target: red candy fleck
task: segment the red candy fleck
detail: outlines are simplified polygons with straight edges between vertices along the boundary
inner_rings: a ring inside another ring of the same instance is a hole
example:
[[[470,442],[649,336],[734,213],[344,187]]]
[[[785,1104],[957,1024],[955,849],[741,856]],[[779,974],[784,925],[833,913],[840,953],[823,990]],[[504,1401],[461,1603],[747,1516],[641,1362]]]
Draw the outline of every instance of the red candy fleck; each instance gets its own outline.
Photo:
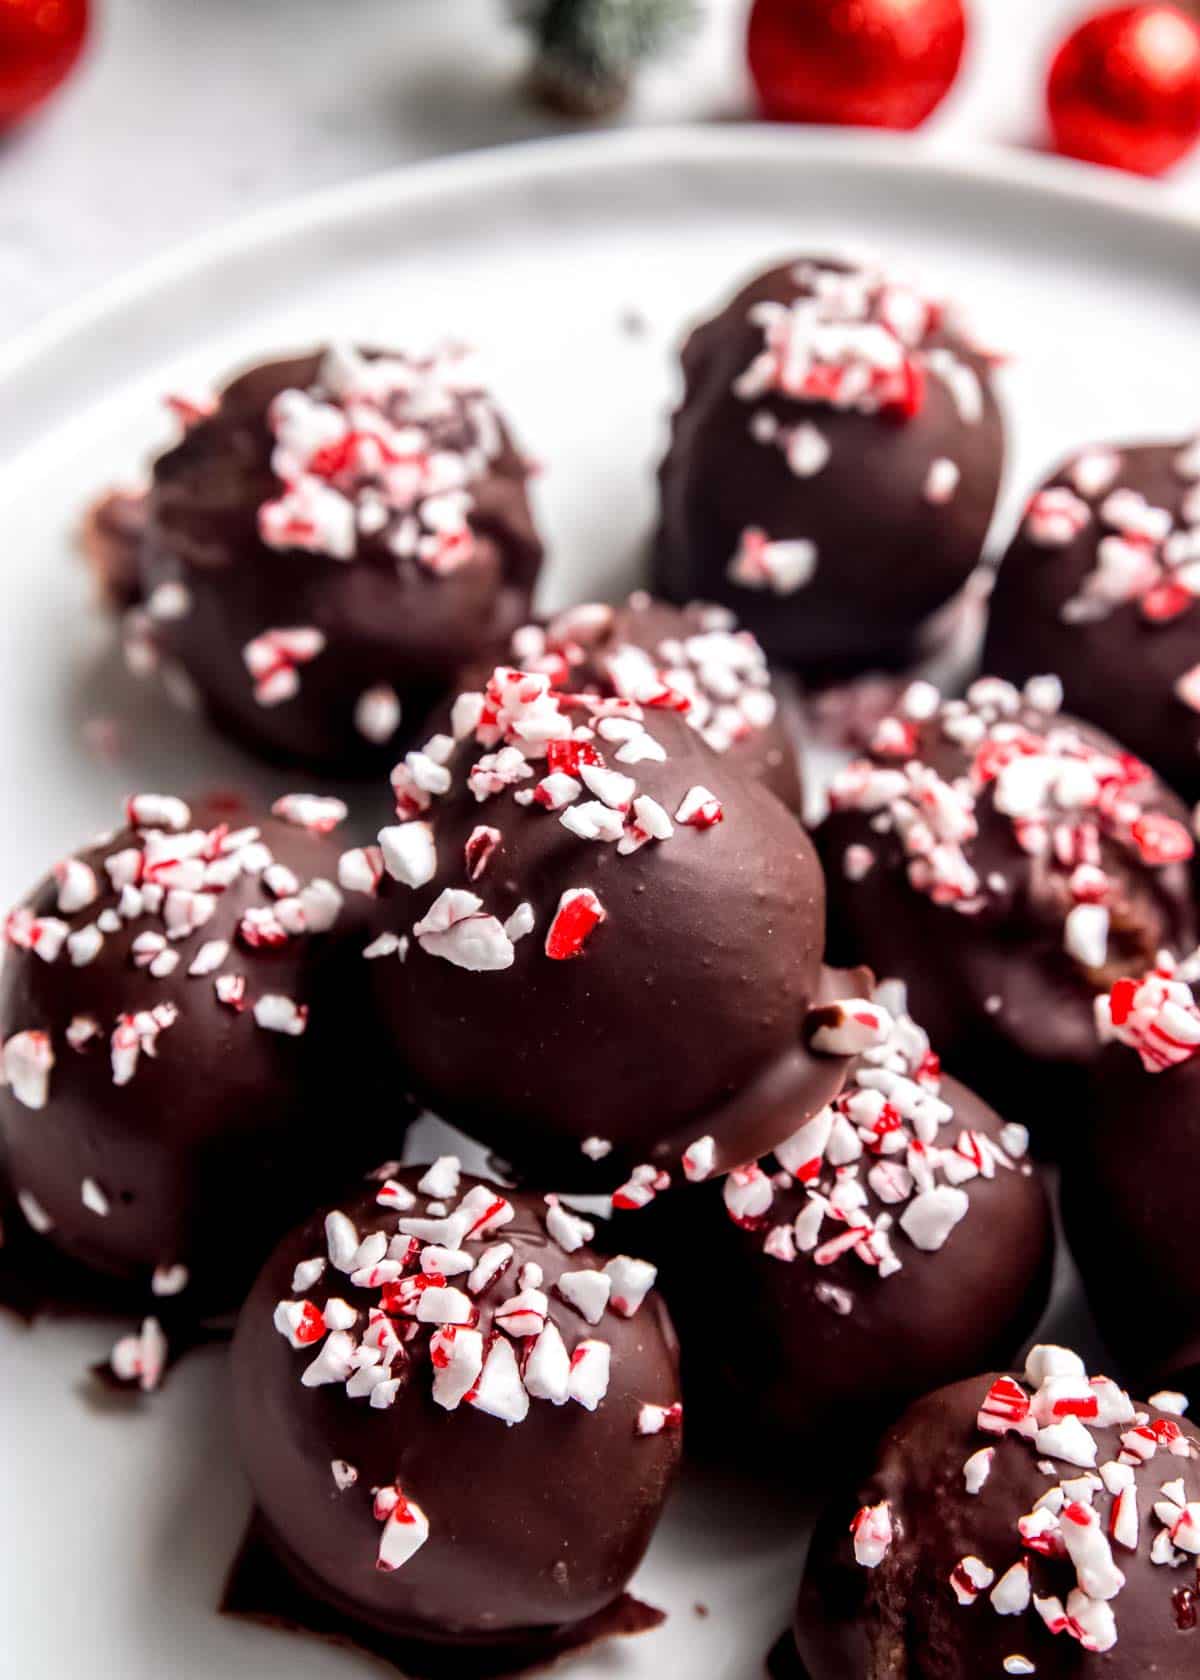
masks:
[[[1002,1435],[1023,1423],[1030,1411],[1030,1398],[1024,1388],[1012,1378],[1000,1377],[991,1386],[978,1415],[977,1424],[983,1433]]]
[[[882,1153],[885,1146],[884,1139],[890,1134],[902,1129],[904,1122],[898,1110],[890,1103],[886,1103],[870,1128],[873,1135],[867,1146],[873,1153]]]
[[[940,1057],[932,1050],[927,1052],[913,1076],[918,1084],[935,1086],[941,1081],[941,1068]]]
[[[924,407],[926,387],[926,376],[923,368],[914,358],[906,358],[899,378],[898,391],[882,407],[881,412],[889,418],[901,422],[907,422],[919,415]]]
[[[568,740],[553,740],[547,743],[547,762],[550,773],[559,772],[578,777],[582,765],[604,766],[603,756],[591,741]]]
[[[692,698],[664,682],[663,686],[642,698],[641,703],[651,708],[676,712],[680,714],[685,714],[692,710]]]
[[[468,880],[475,881],[483,874],[501,841],[500,831],[493,827],[480,825],[475,828],[465,844],[465,863]]]
[[[724,821],[724,812],[722,802],[703,787],[694,787],[686,794],[677,811],[675,819],[677,823],[701,830],[711,828]]]
[[[450,1348],[455,1341],[457,1326],[443,1326],[438,1337],[434,1338],[431,1344],[431,1362],[436,1369],[447,1369],[451,1363]]]
[[[1145,594],[1140,603],[1142,616],[1151,623],[1166,623],[1178,617],[1192,605],[1194,596],[1178,584],[1168,582],[1157,585]]]
[[[606,913],[595,893],[586,888],[564,891],[546,938],[545,953],[552,960],[569,960],[580,955],[586,942],[596,927],[606,919]]]
[[[288,943],[289,936],[286,930],[274,915],[264,915],[258,916],[245,915],[239,924],[238,933],[243,942],[252,949],[280,949]]]
[[[293,1332],[294,1339],[298,1344],[307,1345],[320,1341],[324,1336],[326,1328],[322,1314],[311,1301],[305,1300],[302,1304],[300,1319]]]
[[[464,1240],[469,1240],[484,1231],[494,1223],[503,1224],[507,1220],[498,1220],[497,1216],[503,1213],[510,1205],[505,1197],[496,1197],[468,1230],[465,1235]]]
[[[1093,1395],[1087,1398],[1079,1397],[1064,1397],[1055,1401],[1052,1408],[1053,1414],[1057,1417],[1072,1415],[1084,1419],[1096,1419],[1099,1415],[1099,1400]]]
[[[1188,861],[1194,853],[1194,844],[1186,828],[1177,820],[1160,813],[1148,812],[1134,821],[1131,830],[1133,838],[1145,862],[1152,866]]]
[[[1140,983],[1130,978],[1121,978],[1114,983],[1110,996],[1110,1010],[1112,1022],[1116,1026],[1124,1025],[1130,1015]]]

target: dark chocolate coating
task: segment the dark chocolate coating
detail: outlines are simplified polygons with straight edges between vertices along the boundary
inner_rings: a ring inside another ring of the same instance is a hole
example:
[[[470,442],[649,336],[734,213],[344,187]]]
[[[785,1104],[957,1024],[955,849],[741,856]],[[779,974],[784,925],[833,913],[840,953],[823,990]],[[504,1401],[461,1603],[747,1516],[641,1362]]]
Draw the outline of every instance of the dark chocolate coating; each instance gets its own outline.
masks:
[[[86,512],[80,536],[80,544],[84,559],[91,570],[102,603],[116,610],[123,610],[136,605],[141,600],[140,552],[145,530],[147,498],[142,491],[115,489],[97,500]]]
[[[668,752],[667,760],[633,765],[637,784],[673,815],[692,786],[704,785],[724,803],[724,822],[703,830],[677,823],[673,837],[622,857],[613,845],[578,839],[538,805],[518,807],[508,795],[477,802],[465,782],[479,748],[461,745],[449,763],[455,783],[431,810],[438,865],[432,882],[415,890],[386,879],[380,890],[379,926],[406,935],[446,888],[471,888],[503,923],[523,901],[531,904],[536,922],[505,971],[474,974],[426,952],[414,938],[404,962],[384,958],[369,964],[380,1009],[406,1075],[432,1107],[540,1182],[582,1185],[618,1184],[631,1165],[652,1160],[676,1169],[680,1151],[702,1134],[716,1136],[726,1169],[762,1153],[788,1132],[799,1100],[820,1108],[841,1080],[838,1058],[810,1056],[803,1038],[804,1019],[822,984],[823,886],[812,844],[794,817],[727,755],[717,757],[675,713],[650,712],[646,727]],[[607,914],[578,956],[562,962],[545,956],[545,938],[564,890],[587,887],[597,894]],[[499,826],[502,839],[480,882],[467,882],[463,847],[478,823]],[[760,1080],[773,1088],[747,1112],[734,1112],[745,1087]],[[593,1136],[612,1142],[612,1154],[595,1166],[579,1150]],[[758,1135],[765,1108],[780,1115],[777,1130]]]
[[[546,1236],[540,1195],[506,1191],[517,1217],[487,1240],[512,1243],[516,1252],[511,1269],[476,1299],[486,1344],[495,1308],[515,1292],[518,1269],[529,1261],[543,1268],[551,1316],[570,1352],[585,1336],[603,1339],[612,1347],[610,1387],[595,1411],[533,1399],[527,1417],[511,1426],[464,1403],[448,1412],[432,1399],[427,1333],[410,1343],[409,1371],[392,1406],[382,1411],[348,1397],[341,1385],[303,1388],[299,1379],[314,1350],[295,1351],[272,1325],[276,1302],[295,1295],[291,1280],[297,1262],[326,1251],[320,1214],[287,1237],[268,1261],[241,1314],[233,1349],[234,1398],[240,1447],[270,1542],[323,1600],[374,1629],[433,1642],[492,1645],[555,1632],[602,1611],[620,1596],[650,1542],[681,1452],[678,1429],[641,1437],[636,1425],[643,1402],[671,1405],[678,1399],[677,1348],[666,1309],[652,1293],[630,1320],[609,1311],[592,1327],[553,1291],[560,1274],[604,1265],[586,1246],[568,1256]],[[372,1512],[372,1489],[395,1483],[426,1513],[430,1530],[428,1541],[396,1572],[376,1569],[381,1527]],[[307,1296],[319,1306],[332,1294],[361,1309],[378,1301],[331,1268]],[[397,1215],[376,1206],[372,1189],[344,1208],[360,1230],[396,1231]],[[339,1493],[330,1475],[334,1459],[343,1459],[358,1470],[357,1484]],[[423,1168],[398,1173],[399,1181],[414,1189]],[[479,1181],[463,1177],[462,1194]]]
[[[766,301],[788,305],[811,290],[795,273],[799,259],[764,272],[745,286],[721,312],[693,331],[682,352],[684,395],[673,420],[671,445],[660,470],[661,516],[653,564],[654,588],[672,601],[700,598],[728,605],[773,658],[793,666],[811,683],[845,678],[873,668],[902,668],[915,660],[924,623],[955,594],[978,563],[996,502],[1004,455],[1003,419],[994,395],[989,364],[950,324],[935,324],[918,349],[918,362],[929,348],[946,348],[978,375],[984,410],[977,423],[965,423],[944,380],[929,372],[921,412],[907,420],[792,399],[774,389],[747,401],[733,387],[763,347],[763,330],[749,318],[753,305]],[[729,568],[745,529],[761,528],[771,540],[808,539],[818,548],[812,580],[788,595],[748,588],[729,579]],[[758,442],[751,432],[751,417],[764,411],[782,426],[814,424],[830,447],[829,461],[812,477],[796,476],[778,447]],[[954,461],[962,476],[949,502],[937,506],[924,495],[930,467],[939,458]],[[821,265],[847,273],[846,263]]]
[[[1087,1653],[1067,1634],[1051,1635],[1032,1608],[1020,1615],[998,1615],[983,1595],[974,1605],[959,1607],[948,1577],[965,1556],[977,1556],[1000,1576],[1023,1556],[1031,1561],[1035,1593],[1066,1597],[1076,1580],[1071,1562],[1037,1557],[1022,1547],[1015,1525],[1050,1485],[1074,1472],[1059,1460],[1051,1477],[1038,1471],[1039,1454],[1012,1435],[997,1440],[975,1427],[976,1413],[993,1377],[981,1376],[937,1391],[916,1403],[888,1433],[879,1447],[875,1470],[857,1491],[835,1500],[816,1531],[796,1610],[793,1635],[807,1680],[1004,1680],[1006,1656],[1021,1654],[1034,1664],[1038,1680],[1103,1676],[1105,1680],[1173,1680],[1196,1673],[1200,1627],[1182,1627],[1173,1595],[1183,1588],[1195,1595],[1195,1567],[1170,1568],[1150,1562],[1149,1539],[1160,1526],[1152,1511],[1162,1481],[1182,1477],[1190,1500],[1200,1497],[1200,1464],[1161,1452],[1136,1479],[1141,1541],[1136,1553],[1115,1545],[1114,1557],[1127,1579],[1112,1605],[1119,1630],[1118,1644],[1105,1654]],[[889,1500],[898,1537],[875,1570],[856,1565],[848,1528],[856,1508]],[[963,1463],[985,1444],[996,1447],[991,1472],[977,1497],[964,1492]],[[1098,1444],[1098,1463],[1117,1457],[1124,1425],[1109,1429],[1088,1425]],[[1111,1498],[1100,1490],[1095,1507],[1106,1514]],[[1165,1416],[1139,1403],[1153,1421]]]
[[[1061,1194],[1065,1233],[1080,1270],[1091,1307],[1106,1342],[1125,1369],[1147,1385],[1181,1386],[1200,1401],[1200,1278],[1195,1249],[1196,1152],[1200,1149],[1200,1058],[1160,1072],[1147,1072],[1135,1050],[1113,1043],[1097,1059],[1089,1091],[1086,1130],[1082,1131],[1064,1169]]]
[[[395,756],[398,745],[448,689],[461,666],[508,633],[526,615],[543,554],[526,496],[528,467],[501,423],[499,451],[486,474],[471,485],[474,556],[449,574],[437,575],[412,558],[399,560],[381,538],[359,534],[357,556],[349,562],[299,549],[274,550],[259,538],[258,510],[284,488],[270,465],[275,442],[267,419],[271,402],[282,391],[313,386],[322,357],[316,353],[256,366],[228,385],[213,417],[199,421],[154,466],[141,576],[147,598],[159,584],[184,582],[191,597],[190,611],[155,627],[163,653],[183,666],[217,725],[267,758],[348,771]],[[301,669],[300,693],[278,705],[259,705],[242,654],[248,643],[271,628],[314,627],[326,637],[325,650]],[[381,744],[368,741],[354,723],[359,696],[376,685],[390,685],[404,708],[399,734]],[[461,414],[434,427],[439,444],[453,450],[469,441]]]
[[[637,1244],[644,1220],[650,1242],[641,1244],[660,1265],[660,1283],[680,1331],[689,1435],[721,1455],[759,1464],[767,1445],[805,1482],[822,1476],[822,1462],[811,1451],[827,1434],[869,1440],[919,1395],[989,1364],[1008,1362],[1035,1328],[1048,1297],[1054,1234],[1041,1180],[1025,1162],[1019,1170],[969,1180],[970,1209],[939,1250],[923,1253],[894,1225],[890,1234],[903,1269],[885,1278],[851,1253],[819,1267],[808,1252],[786,1263],[763,1251],[766,1228],[791,1223],[807,1202],[803,1186],[777,1190],[769,1211],[753,1230],[737,1224],[723,1205],[720,1184],[687,1185],[630,1219],[623,1239]],[[939,1094],[956,1112],[945,1133],[950,1147],[962,1126],[998,1141],[1002,1120],[956,1081],[944,1080]],[[862,1178],[871,1219],[888,1209]],[[836,1234],[836,1226],[826,1222],[823,1238]],[[737,1334],[715,1334],[718,1325]]]
[[[678,607],[637,592],[620,605],[594,609],[610,613],[608,621],[588,633],[581,627],[571,633],[574,656],[561,686],[571,692],[590,692],[612,698],[617,692],[608,661],[623,647],[631,646],[649,653],[663,666],[668,663],[662,647],[667,642],[683,643],[712,631],[706,616],[714,610],[700,601]],[[766,727],[752,729],[720,750],[729,752],[737,764],[770,789],[796,814],[803,815],[803,797],[798,745],[787,725],[788,700],[774,683],[770,690],[778,708]],[[464,674],[460,687],[468,689],[484,686],[492,668],[481,665]],[[523,665],[519,650],[522,632],[518,631],[513,646],[501,653],[515,665]],[[550,629],[573,617],[573,608],[551,623]]]
[[[1174,466],[1186,445],[1117,446],[1121,464],[1115,480],[1104,490],[1083,496],[1071,475],[1078,454],[1062,464],[1041,489],[1066,487],[1094,510],[1092,521],[1065,546],[1042,546],[1032,541],[1023,525],[1003,558],[991,598],[984,667],[1019,684],[1032,676],[1051,671],[1060,677],[1067,709],[1118,737],[1190,802],[1200,798],[1200,715],[1175,694],[1176,681],[1200,662],[1200,605],[1193,604],[1165,623],[1149,620],[1134,599],[1089,622],[1064,622],[1061,611],[1096,565],[1100,541],[1114,533],[1102,524],[1095,512],[1113,490],[1128,489],[1142,495],[1150,506],[1171,512],[1178,530],[1187,527],[1181,507],[1192,485]]]
[[[158,915],[123,922],[91,963],[75,967],[65,947],[53,963],[8,942],[0,975],[0,1041],[29,1030],[48,1032],[54,1056],[45,1107],[34,1110],[17,1100],[11,1085],[0,1086],[0,1143],[14,1191],[28,1191],[54,1223],[45,1239],[83,1265],[125,1283],[147,1284],[155,1267],[187,1266],[187,1290],[163,1304],[208,1311],[236,1307],[276,1236],[313,1203],[318,1186],[364,1170],[398,1150],[410,1112],[402,1096],[380,1105],[371,1045],[363,1033],[362,900],[349,893],[331,931],[291,937],[281,949],[249,949],[236,933],[245,910],[274,902],[258,876],[242,875],[218,897],[214,916],[198,931],[172,945],[182,960],[165,979],[134,965],[130,947],[139,934],[164,929]],[[191,808],[195,828],[256,826],[275,857],[306,884],[316,877],[336,881],[340,842],[226,801]],[[158,1034],[154,1055],[143,1052],[128,1083],[114,1083],[109,1040],[118,1017],[165,1004],[178,1008],[178,1020]],[[62,920],[80,929],[117,902],[103,860],[139,840],[131,828],[76,854],[94,869],[101,891],[92,905]],[[245,976],[245,1008],[239,1012],[217,1000],[213,975],[191,976],[187,971],[202,944],[228,940],[230,953],[216,972]],[[252,1008],[263,994],[279,994],[309,1008],[308,1028],[298,1037],[259,1027]],[[37,915],[57,916],[57,885],[52,875],[26,901]],[[65,1037],[71,1020],[90,1015],[100,1031],[77,1051]],[[80,1186],[90,1177],[110,1204],[105,1216],[83,1204]]]
[[[1070,872],[1020,849],[1010,818],[996,811],[990,786],[977,800],[978,836],[965,848],[981,881],[996,872],[1008,883],[1002,893],[990,893],[976,913],[963,913],[910,886],[901,845],[894,832],[879,834],[865,811],[834,810],[814,835],[826,871],[831,959],[865,961],[879,974],[898,977],[907,984],[909,1012],[925,1027],[946,1065],[1002,1114],[1020,1118],[1042,1146],[1076,1127],[1083,1095],[1081,1079],[1100,1051],[1093,1000],[1120,976],[1145,973],[1161,949],[1189,953],[1196,944],[1195,912],[1187,862],[1150,867],[1127,848],[1101,836],[1101,865],[1115,884],[1107,964],[1100,970],[1084,969],[1064,949],[1064,924],[1071,902],[1066,883]],[[919,727],[915,757],[948,781],[964,775],[972,756],[944,737],[936,719]],[[1162,813],[1187,827],[1187,808],[1150,773],[1129,793],[1146,811]],[[1025,707],[1017,721],[1038,732],[1066,724],[1103,751],[1123,750],[1094,728]],[[875,863],[857,882],[847,877],[844,855],[851,844],[870,847]],[[902,760],[876,760],[899,768]]]

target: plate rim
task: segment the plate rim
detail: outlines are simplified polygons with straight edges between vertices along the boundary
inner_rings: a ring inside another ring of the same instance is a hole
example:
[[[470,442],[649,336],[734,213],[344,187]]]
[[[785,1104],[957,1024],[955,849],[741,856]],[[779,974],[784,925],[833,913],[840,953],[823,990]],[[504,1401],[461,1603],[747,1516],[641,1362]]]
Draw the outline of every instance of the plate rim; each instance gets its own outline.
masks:
[[[730,125],[699,123],[628,128],[565,136],[553,135],[415,161],[289,197],[281,203],[253,211],[174,244],[0,342],[0,395],[19,401],[19,386],[35,382],[54,360],[87,341],[94,356],[97,330],[130,320],[155,299],[234,260],[271,249],[321,225],[332,228],[426,201],[447,200],[497,187],[557,180],[575,173],[611,174],[646,166],[797,162],[929,180],[958,188],[983,185],[1006,196],[1105,211],[1135,228],[1200,240],[1200,211],[1160,194],[1163,187],[1084,163],[994,143],[948,144],[944,139],[876,131],[750,123]],[[14,456],[54,423],[48,420],[25,435]]]

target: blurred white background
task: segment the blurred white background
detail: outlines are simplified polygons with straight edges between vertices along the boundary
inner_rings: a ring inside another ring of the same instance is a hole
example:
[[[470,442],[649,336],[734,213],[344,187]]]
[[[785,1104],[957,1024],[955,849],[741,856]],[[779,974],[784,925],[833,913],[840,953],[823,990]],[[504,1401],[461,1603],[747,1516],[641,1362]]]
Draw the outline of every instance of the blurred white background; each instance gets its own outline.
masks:
[[[520,83],[526,43],[506,17],[505,0],[99,0],[92,46],[80,70],[41,115],[0,142],[0,333],[13,333],[50,310],[188,235],[303,191],[428,156],[570,130],[525,99]],[[1043,142],[1041,94],[1048,55],[1059,35],[1094,7],[1090,0],[972,0],[974,34],[968,61],[954,90],[923,132],[931,146],[955,149],[979,140],[1035,147]],[[684,52],[644,74],[623,123],[737,119],[752,109],[742,66],[745,0],[707,0],[705,25]],[[1200,153],[1163,186],[1145,185],[1200,209]]]

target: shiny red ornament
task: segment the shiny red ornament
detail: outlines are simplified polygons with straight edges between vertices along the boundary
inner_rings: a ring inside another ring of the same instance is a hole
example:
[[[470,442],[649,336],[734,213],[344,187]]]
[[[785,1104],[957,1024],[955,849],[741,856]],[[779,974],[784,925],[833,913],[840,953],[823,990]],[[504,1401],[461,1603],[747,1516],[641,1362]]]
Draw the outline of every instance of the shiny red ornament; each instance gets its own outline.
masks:
[[[8,126],[29,114],[49,96],[69,74],[79,56],[88,33],[89,0],[0,0],[0,129]]]
[[[947,94],[958,73],[966,41],[966,22],[962,0],[755,0],[750,18],[747,46],[749,64],[763,114],[774,120],[911,129],[923,122]]]
[[[1056,150],[1073,157],[1150,176],[1160,175],[1181,159],[1200,138],[1200,24],[1174,4],[1146,3],[1112,8],[1085,21],[1060,47],[1051,66],[1047,91],[1049,114]]]

